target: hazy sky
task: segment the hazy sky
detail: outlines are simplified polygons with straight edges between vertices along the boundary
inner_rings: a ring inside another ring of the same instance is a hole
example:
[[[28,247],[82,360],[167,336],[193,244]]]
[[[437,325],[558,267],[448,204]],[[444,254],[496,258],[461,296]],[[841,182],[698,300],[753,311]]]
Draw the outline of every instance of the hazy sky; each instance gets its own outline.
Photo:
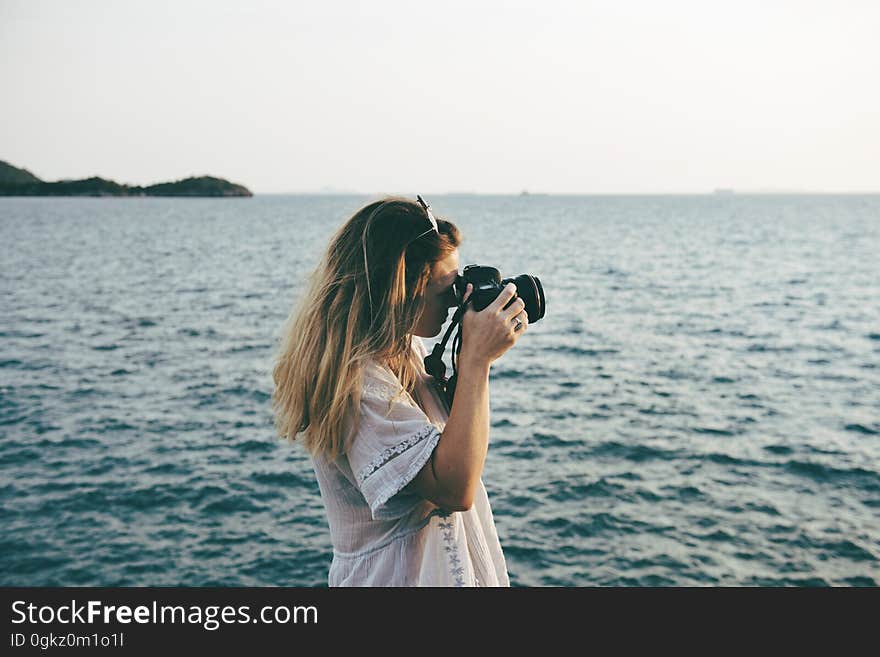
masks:
[[[703,192],[718,187],[880,192],[880,1],[647,1],[411,2],[116,0],[0,0],[0,158],[49,180],[97,175],[131,184],[147,184],[194,175],[217,175],[246,185],[256,193],[313,191],[329,188],[373,193],[445,192],[674,193]]]

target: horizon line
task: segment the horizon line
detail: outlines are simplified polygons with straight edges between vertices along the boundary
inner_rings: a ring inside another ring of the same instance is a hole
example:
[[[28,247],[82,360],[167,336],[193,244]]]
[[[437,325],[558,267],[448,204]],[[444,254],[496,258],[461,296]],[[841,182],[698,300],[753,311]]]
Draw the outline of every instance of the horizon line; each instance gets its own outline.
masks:
[[[753,196],[844,195],[880,195],[880,190],[844,190],[840,191],[822,190],[746,190],[734,190],[686,191],[666,191],[578,192],[493,192],[461,191],[419,192],[424,195],[439,196],[510,196],[526,198],[530,197],[559,196],[716,196],[720,197],[741,196]],[[270,196],[274,195],[281,196],[385,196],[391,194],[387,192],[368,192],[347,190],[333,191],[322,191],[318,190],[306,191],[260,192],[251,190],[254,195]],[[415,193],[407,193],[402,194],[415,196]]]

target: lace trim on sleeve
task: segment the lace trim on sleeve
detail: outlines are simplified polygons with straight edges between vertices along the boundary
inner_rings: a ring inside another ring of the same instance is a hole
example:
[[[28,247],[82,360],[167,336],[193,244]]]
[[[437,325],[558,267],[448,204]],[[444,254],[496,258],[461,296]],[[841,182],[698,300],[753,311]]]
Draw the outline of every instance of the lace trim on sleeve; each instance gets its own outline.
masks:
[[[422,429],[408,438],[393,446],[386,449],[381,453],[371,462],[359,470],[356,476],[359,485],[363,485],[363,483],[381,467],[397,456],[405,452],[429,437],[435,434],[439,434],[438,430],[435,426],[428,424]]]

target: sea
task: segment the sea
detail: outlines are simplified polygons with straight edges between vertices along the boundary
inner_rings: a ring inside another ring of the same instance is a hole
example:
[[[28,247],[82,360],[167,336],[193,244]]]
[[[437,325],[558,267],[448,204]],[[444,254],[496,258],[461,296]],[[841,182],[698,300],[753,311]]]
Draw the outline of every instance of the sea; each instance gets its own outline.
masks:
[[[537,275],[546,293],[546,312],[491,369],[491,442],[483,474],[513,586],[878,586],[880,575],[880,195],[487,196],[462,194],[428,197],[436,214],[455,222],[464,234],[460,263],[497,266],[503,276]],[[145,198],[1,198],[0,215],[0,584],[10,586],[325,586],[333,550],[319,490],[304,448],[276,437],[271,409],[272,364],[282,327],[334,230],[373,196],[258,195],[241,199]]]

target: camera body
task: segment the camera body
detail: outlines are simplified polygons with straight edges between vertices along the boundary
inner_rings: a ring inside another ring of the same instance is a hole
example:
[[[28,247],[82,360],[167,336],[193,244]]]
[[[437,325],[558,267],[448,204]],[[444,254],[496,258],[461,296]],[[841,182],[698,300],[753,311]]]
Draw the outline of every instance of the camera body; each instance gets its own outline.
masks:
[[[459,299],[463,298],[468,283],[473,284],[473,291],[470,298],[474,310],[479,312],[483,310],[495,300],[506,285],[511,282],[516,285],[517,291],[514,297],[507,305],[517,298],[523,299],[528,317],[529,323],[533,323],[544,317],[545,309],[545,298],[543,288],[538,277],[526,274],[522,274],[513,278],[501,278],[499,270],[493,267],[478,265],[468,265],[457,278],[455,284],[456,293]]]

